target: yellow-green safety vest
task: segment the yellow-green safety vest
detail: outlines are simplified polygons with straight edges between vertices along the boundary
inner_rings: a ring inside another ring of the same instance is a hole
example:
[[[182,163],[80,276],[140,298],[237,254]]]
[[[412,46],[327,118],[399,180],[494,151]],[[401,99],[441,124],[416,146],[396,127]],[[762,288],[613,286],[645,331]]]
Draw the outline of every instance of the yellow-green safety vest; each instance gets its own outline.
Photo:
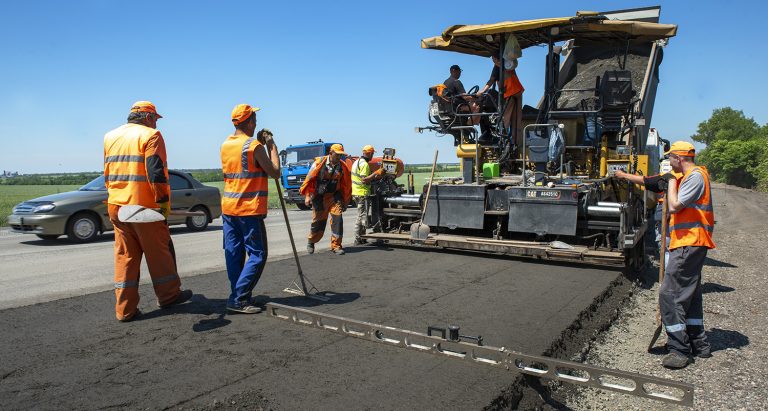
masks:
[[[361,157],[354,162],[351,169],[352,195],[355,196],[366,196],[370,194],[370,184],[363,184],[362,179],[370,175],[370,168],[368,163],[365,159]]]

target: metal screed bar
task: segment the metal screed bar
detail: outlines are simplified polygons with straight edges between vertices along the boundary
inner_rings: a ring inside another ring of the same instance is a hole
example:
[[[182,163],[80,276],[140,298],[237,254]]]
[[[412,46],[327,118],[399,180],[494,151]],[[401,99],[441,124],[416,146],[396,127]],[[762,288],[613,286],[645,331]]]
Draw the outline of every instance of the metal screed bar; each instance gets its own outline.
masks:
[[[310,310],[272,303],[266,303],[267,316],[348,336],[408,349],[424,352],[473,363],[588,387],[615,391],[625,394],[687,406],[693,406],[694,385],[651,376],[599,367],[575,362],[524,354],[501,347],[481,346],[461,341],[449,341],[442,338],[411,331],[322,313]]]

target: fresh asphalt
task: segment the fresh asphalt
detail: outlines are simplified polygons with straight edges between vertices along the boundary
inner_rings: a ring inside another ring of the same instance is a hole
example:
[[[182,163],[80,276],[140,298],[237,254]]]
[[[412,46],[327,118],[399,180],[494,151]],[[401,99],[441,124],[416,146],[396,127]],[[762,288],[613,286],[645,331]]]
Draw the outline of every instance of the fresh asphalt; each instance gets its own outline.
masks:
[[[185,233],[182,227],[173,230],[184,285],[196,292],[191,302],[168,310],[156,309],[150,284],[141,283],[141,319],[127,324],[114,321],[111,269],[111,234],[95,244],[81,245],[45,242],[30,236],[4,235],[0,237],[0,286],[5,310],[0,311],[0,394],[4,409],[97,409],[110,408],[175,409],[228,407],[290,409],[470,409],[515,404],[508,398],[519,376],[512,372],[378,344],[257,315],[228,314],[224,308],[229,286],[223,268],[220,226],[215,225],[205,233]],[[592,267],[542,263],[504,257],[368,246],[347,248],[348,254],[340,257],[326,251],[300,257],[305,273],[320,290],[332,292],[331,302],[320,304],[281,292],[297,277],[288,242],[280,247],[280,235],[287,237],[281,215],[269,217],[271,259],[256,290],[260,300],[305,307],[325,313],[421,332],[431,325],[459,324],[463,335],[482,335],[486,344],[538,355],[564,343],[566,331],[622,278],[620,271]],[[294,233],[302,245],[310,213],[293,211]],[[347,231],[351,231],[353,217],[346,213]]]

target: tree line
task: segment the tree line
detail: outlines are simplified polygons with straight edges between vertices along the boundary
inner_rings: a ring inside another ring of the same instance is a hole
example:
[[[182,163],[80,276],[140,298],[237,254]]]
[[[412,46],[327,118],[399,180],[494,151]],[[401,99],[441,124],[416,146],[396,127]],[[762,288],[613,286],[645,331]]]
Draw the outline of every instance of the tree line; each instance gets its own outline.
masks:
[[[714,181],[751,189],[768,192],[768,124],[759,125],[753,118],[747,118],[741,110],[736,110],[729,107],[725,107],[714,110],[712,116],[699,124],[697,131],[691,138],[695,142],[706,144],[706,148],[696,153],[696,163],[705,166]]]
[[[0,185],[84,185],[102,174],[101,172],[83,172],[85,173],[49,174],[35,174],[15,176],[14,177],[0,178]]]

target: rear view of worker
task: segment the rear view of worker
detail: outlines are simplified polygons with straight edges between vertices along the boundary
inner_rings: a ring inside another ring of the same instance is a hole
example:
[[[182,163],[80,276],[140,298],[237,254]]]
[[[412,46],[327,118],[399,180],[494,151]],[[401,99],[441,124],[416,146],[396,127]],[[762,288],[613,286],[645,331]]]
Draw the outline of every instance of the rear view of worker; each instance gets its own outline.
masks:
[[[263,311],[252,302],[252,291],[262,275],[267,259],[267,237],[264,221],[268,206],[268,188],[269,178],[276,179],[280,174],[280,169],[278,153],[271,131],[263,129],[254,137],[257,122],[255,113],[261,109],[245,104],[239,104],[232,110],[231,117],[236,131],[226,139],[221,147],[221,160],[225,183],[222,198],[222,214],[225,256],[228,277],[230,284],[230,295],[227,302],[227,310],[247,314],[253,314]]]
[[[662,366],[675,369],[683,368],[692,362],[692,355],[702,358],[711,357],[711,350],[704,331],[703,314],[703,298],[701,286],[701,272],[708,250],[716,247],[712,237],[715,222],[709,175],[705,168],[695,164],[695,147],[690,143],[679,141],[673,144],[667,152],[673,172],[682,173],[682,177],[670,180],[667,197],[670,215],[669,230],[670,234],[669,255],[666,266],[666,274],[660,288],[659,302],[661,313],[667,336],[667,348],[669,352],[662,360]]]
[[[342,215],[351,199],[351,180],[350,171],[346,163],[341,158],[347,154],[341,144],[332,144],[329,155],[316,159],[300,189],[300,194],[305,195],[305,204],[313,209],[312,221],[308,238],[307,250],[309,254],[314,253],[315,244],[322,239],[329,216],[331,221],[331,251],[339,255],[343,255],[344,251],[342,247],[343,227]]]
[[[374,146],[366,145],[362,151],[362,156],[353,163],[351,169],[351,192],[357,206],[357,216],[354,229],[355,237],[354,245],[361,245],[365,243],[361,236],[365,233],[367,226],[367,205],[368,197],[371,193],[371,182],[381,175],[383,168],[379,168],[376,173],[371,173],[369,164],[375,152]]]
[[[124,322],[132,321],[139,313],[138,307],[139,299],[138,288],[142,255],[146,256],[147,264],[159,307],[166,308],[189,300],[193,293],[189,290],[181,291],[181,284],[177,271],[174,248],[166,221],[143,223],[125,223],[118,220],[120,206],[137,205],[149,208],[158,208],[166,219],[170,211],[170,192],[164,139],[156,128],[157,120],[161,117],[151,102],[139,101],[132,106],[126,124],[107,133],[104,138],[104,168],[105,184],[108,191],[108,211],[110,220],[114,227],[115,247],[115,271],[114,275],[116,302],[115,310],[117,320]]]

